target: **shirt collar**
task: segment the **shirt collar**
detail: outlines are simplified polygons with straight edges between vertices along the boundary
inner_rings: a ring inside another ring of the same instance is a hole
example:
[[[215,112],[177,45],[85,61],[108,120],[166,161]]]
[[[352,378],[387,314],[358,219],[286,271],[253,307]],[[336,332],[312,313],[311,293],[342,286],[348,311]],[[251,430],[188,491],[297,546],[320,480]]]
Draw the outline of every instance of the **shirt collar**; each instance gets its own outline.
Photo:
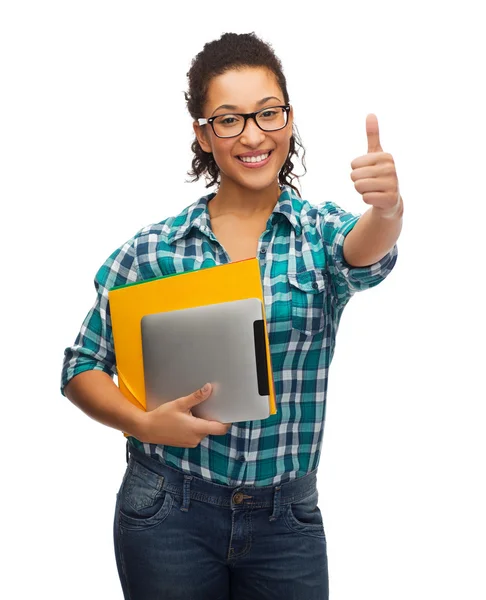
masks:
[[[213,235],[210,226],[210,217],[208,209],[208,203],[217,193],[212,193],[202,197],[196,202],[185,209],[179,216],[175,218],[172,225],[172,229],[168,236],[168,242],[172,243],[187,236],[193,227],[198,229],[202,232],[209,236]],[[278,219],[282,219],[281,215],[288,220],[294,229],[297,236],[301,234],[302,228],[300,218],[303,202],[296,192],[289,186],[283,186],[279,197],[272,213],[272,225]]]

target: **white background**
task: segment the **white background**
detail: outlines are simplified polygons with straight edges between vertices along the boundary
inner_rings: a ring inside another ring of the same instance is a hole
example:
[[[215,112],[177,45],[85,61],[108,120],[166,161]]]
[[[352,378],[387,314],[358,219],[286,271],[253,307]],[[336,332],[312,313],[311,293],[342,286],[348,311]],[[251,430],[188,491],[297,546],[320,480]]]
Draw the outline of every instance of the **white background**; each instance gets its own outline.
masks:
[[[319,472],[320,505],[327,533],[331,600],[486,599],[485,443],[484,338],[484,259],[486,100],[483,75],[486,48],[479,2],[342,2],[329,5],[311,2],[214,3],[9,1],[0,8],[0,112],[2,267],[2,545],[8,557],[2,564],[0,596],[10,599],[122,599],[113,553],[112,523],[115,498],[125,467],[124,435],[90,420],[59,393],[63,349],[72,343],[95,297],[92,277],[111,252],[145,225],[173,215],[205,193],[204,183],[185,183],[191,159],[192,127],[183,96],[189,64],[205,43],[227,31],[256,33],[273,46],[283,63],[295,117],[306,151],[308,174],[301,180],[303,196],[315,205],[330,199],[353,213],[368,210],[350,179],[351,161],[367,152],[365,118],[370,111],[378,116],[382,147],[394,157],[406,209],[396,268],[383,284],[354,296],[343,315],[330,374],[326,426]]]

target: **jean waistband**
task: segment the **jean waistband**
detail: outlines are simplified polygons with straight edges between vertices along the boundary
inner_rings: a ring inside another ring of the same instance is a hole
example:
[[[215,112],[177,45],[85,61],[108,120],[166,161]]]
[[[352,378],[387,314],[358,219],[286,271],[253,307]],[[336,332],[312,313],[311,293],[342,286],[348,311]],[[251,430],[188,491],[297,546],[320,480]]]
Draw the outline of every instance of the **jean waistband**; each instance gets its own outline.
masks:
[[[234,487],[210,482],[194,475],[188,475],[149,456],[128,444],[130,458],[163,477],[162,488],[172,493],[183,497],[185,502],[191,499],[208,502],[212,504],[230,508],[258,508],[271,507],[275,509],[279,506],[296,502],[307,497],[316,490],[317,476],[317,469],[301,477],[273,486],[254,486],[242,484]]]

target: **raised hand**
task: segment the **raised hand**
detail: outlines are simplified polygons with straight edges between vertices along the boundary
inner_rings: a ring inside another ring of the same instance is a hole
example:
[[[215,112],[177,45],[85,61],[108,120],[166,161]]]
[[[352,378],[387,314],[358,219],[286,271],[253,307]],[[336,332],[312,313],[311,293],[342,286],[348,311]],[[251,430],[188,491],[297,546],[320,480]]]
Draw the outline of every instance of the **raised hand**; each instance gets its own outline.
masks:
[[[400,208],[401,200],[395,164],[392,155],[383,151],[380,143],[378,121],[374,114],[369,114],[366,119],[366,131],[368,142],[368,153],[353,160],[351,164],[352,169],[351,178],[355,184],[355,188],[362,196],[364,202],[374,207],[387,216],[394,216]]]

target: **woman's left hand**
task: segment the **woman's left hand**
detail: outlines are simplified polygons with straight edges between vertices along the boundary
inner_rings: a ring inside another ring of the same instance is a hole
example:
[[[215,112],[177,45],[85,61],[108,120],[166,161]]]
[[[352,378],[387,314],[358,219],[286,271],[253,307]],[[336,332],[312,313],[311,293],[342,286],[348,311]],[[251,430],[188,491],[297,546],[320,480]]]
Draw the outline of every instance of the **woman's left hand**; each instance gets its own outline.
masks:
[[[368,153],[352,161],[351,165],[352,169],[351,178],[354,182],[356,190],[362,195],[364,202],[371,205],[385,216],[394,216],[400,210],[401,202],[398,181],[394,160],[391,154],[383,152],[380,143],[377,117],[373,114],[369,114],[366,119],[366,130],[368,141]]]

